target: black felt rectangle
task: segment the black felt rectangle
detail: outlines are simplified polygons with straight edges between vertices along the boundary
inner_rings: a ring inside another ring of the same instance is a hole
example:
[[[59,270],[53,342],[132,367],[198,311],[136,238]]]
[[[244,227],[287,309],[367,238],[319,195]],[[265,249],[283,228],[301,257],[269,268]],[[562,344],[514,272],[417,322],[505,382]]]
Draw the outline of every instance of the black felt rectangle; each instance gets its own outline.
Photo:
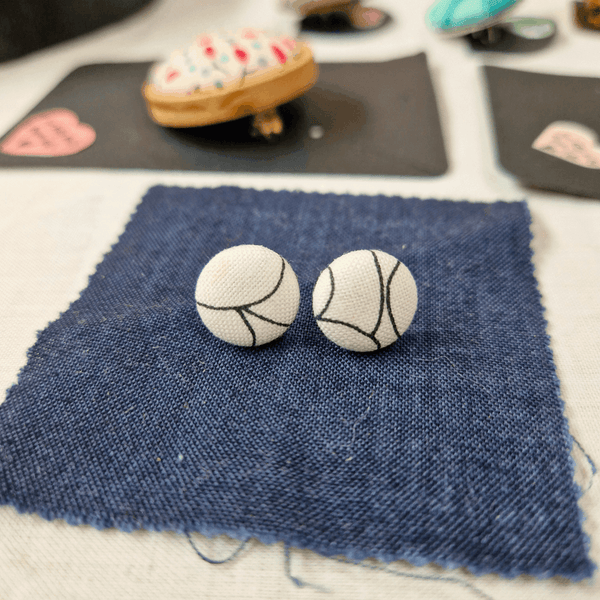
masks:
[[[495,127],[499,159],[503,167],[516,176],[526,186],[590,197],[600,198],[600,170],[585,168],[532,148],[533,141],[551,124],[558,121],[574,122],[591,129],[600,135],[600,78],[562,76],[520,71],[495,67],[484,67]]]
[[[37,157],[0,155],[0,167],[83,167],[244,172],[294,172],[381,175],[432,176],[444,174],[447,164],[435,97],[425,54],[381,63],[321,64],[318,84],[305,95],[279,108],[286,131],[278,144],[250,136],[250,118],[200,128],[172,129],[160,127],[149,119],[140,90],[150,64],[144,63],[101,64],[82,66],[70,74],[31,111],[30,115],[54,108],[68,108],[96,130],[97,138],[93,145],[80,153],[63,157]],[[320,126],[324,135],[316,140],[308,134],[312,126]]]

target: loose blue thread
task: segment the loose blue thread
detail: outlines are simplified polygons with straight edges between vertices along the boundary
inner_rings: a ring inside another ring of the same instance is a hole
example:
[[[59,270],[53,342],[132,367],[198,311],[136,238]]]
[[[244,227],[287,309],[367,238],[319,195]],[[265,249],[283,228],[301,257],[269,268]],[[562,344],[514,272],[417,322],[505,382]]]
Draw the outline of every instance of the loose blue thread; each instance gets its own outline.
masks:
[[[303,581],[296,577],[291,574],[291,567],[290,548],[289,544],[285,543],[284,546],[284,550],[285,560],[284,564],[285,568],[285,572],[288,578],[298,587],[310,587],[320,592],[326,593],[330,593],[330,590],[321,586]]]
[[[201,553],[194,543],[189,533],[185,531],[185,534],[190,544],[198,556],[208,563],[216,565],[217,564],[223,564],[234,560],[245,547],[251,538],[248,538],[242,542],[240,546],[227,558],[223,560],[217,560],[211,559]]]
[[[450,583],[455,583],[464,587],[486,600],[494,600],[493,598],[475,586],[464,580],[452,577],[421,575],[396,571],[387,567],[383,566],[366,564],[366,563],[352,561],[348,559],[336,557],[327,557],[333,560],[345,564],[349,564],[373,570],[381,571],[400,577],[410,578],[423,580],[438,581]]]
[[[366,563],[352,561],[348,559],[336,557],[329,558],[337,562],[384,572],[395,576],[422,580],[437,581],[458,584],[470,590],[485,600],[494,600],[493,598],[475,586],[464,580],[453,577],[448,577],[429,575],[421,575],[397,571],[384,566],[366,564]],[[290,546],[286,543],[284,546],[284,567],[286,575],[297,587],[310,587],[322,593],[330,593],[330,590],[321,586],[304,581],[291,574],[291,563]],[[206,562],[214,565],[227,563],[235,559],[242,551],[248,543],[250,538],[245,539],[236,550],[227,558],[223,560],[218,560],[210,559],[199,551],[188,532],[185,533],[190,544],[198,556]]]
[[[593,483],[597,470],[595,463],[590,456],[584,449],[577,439],[573,436],[571,436],[574,442],[581,451],[590,465],[592,472],[589,483],[587,487],[583,493],[587,493],[591,487]]]

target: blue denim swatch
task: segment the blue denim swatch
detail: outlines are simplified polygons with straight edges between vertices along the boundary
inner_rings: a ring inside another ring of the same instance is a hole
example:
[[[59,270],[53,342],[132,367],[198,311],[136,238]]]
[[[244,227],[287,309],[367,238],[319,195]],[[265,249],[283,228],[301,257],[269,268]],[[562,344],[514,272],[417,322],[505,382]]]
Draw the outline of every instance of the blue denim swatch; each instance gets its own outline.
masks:
[[[466,566],[476,573],[560,575],[577,580],[593,572],[577,503],[579,489],[574,483],[569,437],[531,262],[529,216],[525,203],[482,204],[382,197],[342,196],[220,188],[203,190],[157,187],[148,192],[120,239],[98,267],[81,297],[40,335],[18,380],[0,409],[0,502],[47,518],[131,530],[141,528],[256,537],[267,543],[280,540],[327,555],[343,554],[350,558],[405,559],[418,565],[433,561],[448,567]],[[310,293],[320,271],[341,253],[360,248],[377,248],[398,257],[413,272],[419,291],[419,307],[412,325],[397,343],[377,353],[359,354],[337,348],[322,335],[312,316]],[[299,277],[302,297],[298,318],[281,340],[253,349],[231,346],[213,337],[199,320],[194,301],[195,282],[202,268],[215,253],[237,244],[262,244],[285,256]]]

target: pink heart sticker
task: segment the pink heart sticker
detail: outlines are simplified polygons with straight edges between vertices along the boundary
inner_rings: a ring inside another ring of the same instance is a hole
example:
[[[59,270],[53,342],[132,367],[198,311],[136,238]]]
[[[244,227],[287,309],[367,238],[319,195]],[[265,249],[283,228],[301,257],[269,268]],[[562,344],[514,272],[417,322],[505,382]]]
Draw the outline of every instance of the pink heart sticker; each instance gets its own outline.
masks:
[[[558,121],[549,125],[535,140],[532,145],[534,149],[579,166],[591,169],[600,169],[600,148],[597,144],[597,134],[589,128],[574,122]]]
[[[19,156],[53,157],[73,155],[87,148],[93,144],[96,138],[96,132],[90,125],[80,122],[78,116],[73,112],[67,109],[53,109],[32,116],[21,123],[14,129],[0,145],[0,152],[8,155]]]

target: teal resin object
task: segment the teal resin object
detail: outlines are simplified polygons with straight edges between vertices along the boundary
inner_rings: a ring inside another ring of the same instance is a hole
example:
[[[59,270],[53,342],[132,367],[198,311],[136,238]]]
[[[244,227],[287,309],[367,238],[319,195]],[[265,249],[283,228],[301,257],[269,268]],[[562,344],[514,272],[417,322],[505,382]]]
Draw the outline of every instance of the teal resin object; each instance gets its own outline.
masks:
[[[482,30],[491,27],[504,19],[505,15],[521,0],[438,0],[429,9],[426,15],[427,24],[433,29],[441,33],[452,35],[464,35]]]

